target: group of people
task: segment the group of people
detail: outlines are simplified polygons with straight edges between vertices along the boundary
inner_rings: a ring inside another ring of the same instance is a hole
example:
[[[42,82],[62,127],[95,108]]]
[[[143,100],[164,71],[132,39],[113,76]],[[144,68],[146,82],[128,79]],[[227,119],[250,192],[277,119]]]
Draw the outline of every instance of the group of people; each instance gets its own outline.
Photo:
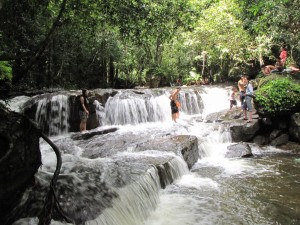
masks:
[[[239,99],[241,103],[241,107],[243,110],[244,118],[242,119],[247,120],[247,123],[252,123],[252,114],[253,112],[252,99],[254,96],[253,86],[251,84],[248,80],[248,79],[247,75],[242,75],[239,81],[238,82],[239,95]],[[229,97],[230,105],[230,109],[231,111],[234,106],[237,108],[237,104],[236,97],[237,91],[238,91],[236,87],[232,87]]]
[[[283,47],[280,48],[280,53],[279,57],[276,61],[275,65],[263,65],[262,67],[262,71],[266,77],[272,73],[280,73],[284,72],[289,73],[296,73],[300,71],[300,69],[295,65],[291,65],[287,67],[285,66],[288,55],[286,49]]]
[[[244,74],[238,82],[238,86],[240,94],[240,99],[241,103],[244,113],[244,119],[249,121],[246,122],[252,122],[252,106],[251,99],[253,95],[253,88],[251,84],[249,84],[246,74],[245,76]],[[88,90],[84,89],[79,99],[79,106],[80,128],[80,132],[82,132],[86,130],[86,129],[87,120],[89,116],[88,103],[89,105],[88,96]],[[181,106],[180,102],[178,100],[178,95],[181,89],[180,87],[177,87],[171,94],[169,97],[170,101],[172,120],[172,121],[176,122],[179,117],[179,110]],[[236,98],[235,100],[235,95],[237,91],[237,87],[233,87],[230,96],[230,109],[232,109],[234,105],[237,105]],[[248,117],[247,115],[247,111],[249,112]]]

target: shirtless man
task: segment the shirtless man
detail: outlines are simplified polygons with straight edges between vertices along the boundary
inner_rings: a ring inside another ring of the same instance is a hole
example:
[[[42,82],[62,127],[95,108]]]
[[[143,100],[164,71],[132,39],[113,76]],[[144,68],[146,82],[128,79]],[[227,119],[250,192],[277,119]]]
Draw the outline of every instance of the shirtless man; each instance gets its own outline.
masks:
[[[181,89],[180,87],[177,87],[172,93],[169,97],[169,98],[171,101],[170,105],[171,105],[172,121],[176,122],[177,117],[178,119],[179,114],[179,110],[178,106],[179,104],[177,103],[179,103],[177,99],[178,99],[178,94]]]
[[[241,106],[243,106],[243,104],[245,97],[245,92],[246,88],[245,85],[244,80],[246,76],[247,75],[241,75],[241,77],[239,81],[238,82],[238,86],[240,98]]]

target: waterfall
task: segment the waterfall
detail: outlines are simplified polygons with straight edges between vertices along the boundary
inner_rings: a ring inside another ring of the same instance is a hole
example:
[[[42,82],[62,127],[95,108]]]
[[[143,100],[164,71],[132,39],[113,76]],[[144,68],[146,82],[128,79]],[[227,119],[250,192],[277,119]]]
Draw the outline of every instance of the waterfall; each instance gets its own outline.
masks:
[[[171,112],[169,96],[172,91],[163,89],[158,91],[148,90],[138,93],[131,90],[120,91],[115,95],[109,97],[103,106],[96,98],[93,102],[95,109],[97,118],[100,126],[113,125],[134,125],[155,122],[162,122],[170,120],[171,116]],[[70,127],[69,122],[70,112],[68,100],[69,96],[67,95],[57,94],[59,95],[46,95],[38,100],[37,101],[37,107],[35,119],[41,129],[49,135],[57,135],[67,133]],[[180,113],[187,115],[202,114],[204,107],[200,90],[186,89],[182,89],[178,97],[181,104]]]
[[[69,124],[68,123],[69,112],[68,101],[68,96],[62,95],[55,95],[39,100],[38,102],[35,119],[39,126],[44,132],[49,134],[50,135],[55,135],[67,133],[68,131]]]
[[[159,96],[147,95],[129,94],[126,92],[121,92],[116,95],[108,99],[105,106],[105,120],[108,125],[116,125],[133,124],[133,125],[141,123],[161,121],[166,120],[168,116],[169,118],[170,112],[166,106],[169,105],[169,101],[166,95]]]
[[[121,125],[130,124],[134,125],[142,123],[153,122],[165,121],[169,119],[171,114],[170,103],[169,97],[170,93],[169,91],[164,91],[166,92],[160,94],[160,95],[152,93],[142,94],[144,95],[125,92],[120,92],[116,95],[109,98],[105,106],[105,125]],[[182,112],[188,115],[198,114],[203,111],[203,105],[201,97],[198,91],[197,91],[187,89],[180,92],[178,98],[181,103],[181,112]]]
[[[179,94],[179,98],[178,98],[181,103],[181,111],[189,115],[198,114],[202,113],[204,105],[203,107],[203,104],[202,99],[200,93],[197,91],[189,90],[186,92],[180,92]]]
[[[157,168],[153,166],[144,177],[143,175],[139,180],[132,183],[118,190],[116,190],[119,197],[114,199],[113,202],[112,207],[106,208],[102,214],[95,219],[84,223],[87,225],[141,225],[145,219],[155,210],[159,201],[160,179]],[[179,178],[184,174],[188,173],[188,169],[186,164],[183,159],[175,155],[174,158],[168,161],[166,165],[160,165],[161,167],[165,167],[164,169],[169,176],[163,178],[169,180],[169,183]],[[142,153],[143,155],[146,153]]]

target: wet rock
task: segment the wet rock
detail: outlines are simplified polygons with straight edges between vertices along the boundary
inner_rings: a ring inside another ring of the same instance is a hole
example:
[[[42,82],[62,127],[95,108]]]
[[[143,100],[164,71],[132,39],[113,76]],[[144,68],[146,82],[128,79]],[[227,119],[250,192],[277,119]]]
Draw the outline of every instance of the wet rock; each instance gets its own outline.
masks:
[[[0,127],[0,189],[0,218],[1,224],[11,224],[10,217],[8,215],[18,202],[26,189],[34,183],[34,176],[41,164],[41,155],[39,147],[39,132],[30,121],[26,117],[14,112],[8,111],[0,102],[0,116],[1,120]]]
[[[136,149],[137,151],[150,150],[155,150],[167,152],[173,152],[177,155],[182,155],[188,166],[190,169],[197,161],[199,157],[198,146],[198,142],[197,137],[193,136],[185,135],[180,135],[178,136],[169,136],[146,141],[146,142],[139,144]]]
[[[93,159],[98,158],[111,157],[117,154],[124,152],[141,152],[149,150],[153,150],[165,152],[172,152],[179,156],[182,156],[190,168],[195,164],[199,157],[198,146],[198,139],[194,136],[184,135],[174,136],[170,135],[161,137],[157,137],[153,139],[149,139],[149,137],[144,137],[140,135],[128,134],[125,135],[119,134],[117,139],[112,134],[104,137],[96,137],[93,139],[93,143],[87,143],[89,144],[82,143],[82,146],[85,150],[82,156]]]
[[[272,141],[273,140],[282,134],[284,132],[282,130],[278,130],[277,129],[273,130],[270,134],[270,140]]]
[[[86,140],[91,138],[97,135],[101,135],[117,131],[119,129],[117,128],[108,128],[110,129],[105,129],[97,131],[93,131],[86,133],[77,133],[72,135],[71,138],[74,140]]]
[[[253,155],[250,147],[249,144],[245,143],[236,143],[238,144],[234,144],[227,147],[228,150],[225,155],[226,158],[234,158],[241,157],[243,158],[248,157],[252,157]]]
[[[292,139],[300,143],[300,113],[296,113],[291,117],[290,124],[289,133],[291,137],[291,139]]]
[[[259,122],[259,121],[255,119],[254,118],[252,123],[247,123],[246,121],[240,122],[238,121],[234,122],[230,125],[230,129],[232,137],[232,141],[234,142],[238,142],[242,141],[246,142],[251,140],[256,134],[259,130],[260,129]]]
[[[216,122],[220,122],[223,121],[225,116],[228,111],[229,110],[224,110],[219,112],[213,113],[212,113],[206,116],[205,121],[208,123]]]
[[[282,134],[275,138],[270,142],[270,145],[274,146],[278,146],[284,144],[286,144],[289,140],[289,135],[285,133],[286,134]]]
[[[253,142],[259,145],[264,145],[268,143],[268,141],[266,137],[261,135],[257,135],[257,136],[253,138]]]

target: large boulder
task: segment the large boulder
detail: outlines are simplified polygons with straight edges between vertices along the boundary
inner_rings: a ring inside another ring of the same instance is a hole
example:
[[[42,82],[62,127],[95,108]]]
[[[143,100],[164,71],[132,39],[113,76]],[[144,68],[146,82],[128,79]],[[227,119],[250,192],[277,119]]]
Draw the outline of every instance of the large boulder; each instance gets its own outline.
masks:
[[[41,164],[41,155],[39,147],[39,132],[33,124],[29,120],[29,119],[22,115],[8,110],[0,103],[0,116],[1,120],[0,127],[0,200],[0,218],[1,224],[11,224],[10,218],[6,216],[18,203],[25,190],[34,183],[34,176]]]
[[[244,158],[253,156],[251,149],[249,145],[250,144],[245,143],[241,142],[243,143],[239,143],[231,145],[227,147],[227,151],[225,155],[226,158],[235,158],[239,157]]]
[[[170,136],[158,138],[150,140],[147,141],[138,145],[136,150],[140,151],[149,150],[149,149],[153,150],[157,150],[167,152],[173,152],[177,155],[182,156],[183,158],[186,162],[189,168],[191,168],[197,161],[199,157],[198,144],[198,142],[197,137],[193,136],[185,135],[179,135],[177,136]]]
[[[62,156],[65,166],[62,167],[56,188],[56,195],[65,215],[72,219],[75,224],[100,224],[102,216],[109,221],[118,221],[114,224],[123,224],[120,220],[123,215],[118,218],[111,211],[119,208],[128,207],[128,204],[141,207],[144,205],[157,206],[159,188],[164,188],[189,170],[184,160],[188,162],[190,166],[198,160],[198,147],[197,138],[193,136],[182,135],[178,136],[168,136],[150,140],[143,140],[137,145],[133,146],[129,139],[120,146],[121,142],[115,143],[116,139],[114,134],[103,135],[94,132],[94,136],[82,141],[91,143],[91,139],[95,140],[98,136],[97,148],[92,154],[99,154],[110,146],[109,151],[109,157],[93,159],[73,157],[68,154]],[[15,209],[14,212],[19,213],[16,217],[20,218],[29,217],[37,217],[42,208],[51,176],[47,173],[40,171],[37,175],[36,185],[27,194],[27,198],[22,205]],[[55,140],[54,143],[62,151],[71,151],[66,145],[66,140]],[[60,221],[64,218],[55,210],[52,218]],[[134,216],[140,212],[134,212],[129,215],[126,210],[124,215],[126,218]],[[109,143],[105,137],[110,135],[115,138]],[[82,156],[87,156],[90,150],[96,146],[86,150]],[[135,195],[140,196],[136,200],[132,201]],[[110,151],[114,148],[118,148],[118,152]],[[137,140],[142,138],[137,135]],[[124,148],[124,152],[120,151]]]
[[[285,133],[282,134],[275,138],[270,142],[270,145],[275,146],[279,146],[285,144],[289,141],[289,135]]]
[[[240,142],[242,141],[247,142],[251,140],[256,134],[259,131],[260,127],[259,122],[257,119],[253,119],[253,121],[252,123],[240,122],[235,122],[230,125],[230,130],[232,137],[232,141],[235,142]]]
[[[289,133],[291,137],[291,139],[292,139],[300,143],[300,113],[296,113],[293,115],[292,116],[290,120],[290,124]]]

